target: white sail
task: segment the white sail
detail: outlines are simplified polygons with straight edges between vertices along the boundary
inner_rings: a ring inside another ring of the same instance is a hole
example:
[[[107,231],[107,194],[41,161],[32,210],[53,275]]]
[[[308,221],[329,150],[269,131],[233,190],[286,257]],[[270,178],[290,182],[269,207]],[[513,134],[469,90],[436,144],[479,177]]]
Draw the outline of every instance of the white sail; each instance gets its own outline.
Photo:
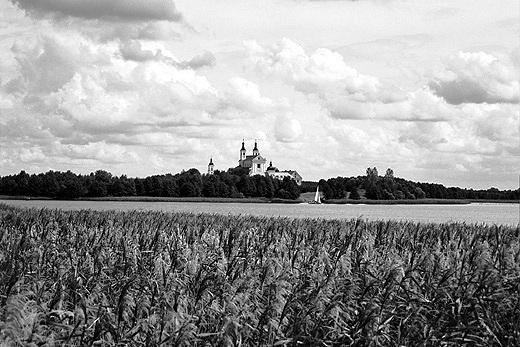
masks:
[[[319,191],[319,187],[318,185],[316,192],[314,200],[315,203],[319,204],[321,203],[321,199]]]

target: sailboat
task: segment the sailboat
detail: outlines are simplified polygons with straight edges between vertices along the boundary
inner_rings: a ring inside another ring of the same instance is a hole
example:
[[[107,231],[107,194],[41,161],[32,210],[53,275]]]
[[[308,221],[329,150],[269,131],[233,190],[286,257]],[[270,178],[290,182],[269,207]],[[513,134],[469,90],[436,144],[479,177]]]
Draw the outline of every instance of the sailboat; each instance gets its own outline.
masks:
[[[314,201],[308,202],[311,204],[321,204],[321,198],[319,190],[319,185],[316,190],[315,197],[314,196]]]

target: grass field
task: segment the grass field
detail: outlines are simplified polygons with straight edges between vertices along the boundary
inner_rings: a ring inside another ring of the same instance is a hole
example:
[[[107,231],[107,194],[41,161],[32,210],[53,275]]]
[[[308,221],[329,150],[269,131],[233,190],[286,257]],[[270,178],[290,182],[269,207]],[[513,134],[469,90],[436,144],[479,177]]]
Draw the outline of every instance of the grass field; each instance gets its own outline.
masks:
[[[0,346],[394,346],[520,346],[520,231],[518,227],[459,224],[425,224],[385,221],[298,219],[155,212],[108,212],[23,209],[0,205]]]

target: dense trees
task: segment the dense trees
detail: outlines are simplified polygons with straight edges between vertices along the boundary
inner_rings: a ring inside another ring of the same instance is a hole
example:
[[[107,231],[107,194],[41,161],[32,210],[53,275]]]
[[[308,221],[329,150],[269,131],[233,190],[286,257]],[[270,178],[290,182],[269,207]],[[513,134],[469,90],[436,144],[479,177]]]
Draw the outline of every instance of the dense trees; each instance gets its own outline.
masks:
[[[392,169],[387,169],[384,176],[379,176],[378,171],[376,167],[372,168],[368,167],[366,171],[366,176],[350,177],[341,177],[331,178],[327,180],[322,179],[318,183],[325,199],[343,199],[347,198],[357,200],[361,198],[363,192],[365,199],[382,200],[421,199],[425,198],[442,199],[467,199],[498,200],[516,200],[520,199],[520,190],[509,190],[501,191],[495,188],[491,188],[487,190],[477,190],[454,187],[446,187],[440,184],[412,182],[401,178],[395,177]],[[307,191],[311,191],[310,186]],[[307,182],[306,187],[310,185]]]
[[[496,188],[481,190],[466,189],[454,187],[446,187],[440,184],[413,182],[395,176],[392,169],[387,169],[384,176],[379,176],[377,167],[366,169],[366,176],[329,178],[314,182],[304,181],[300,188],[294,181],[287,178],[282,181],[264,176],[249,176],[247,171],[242,168],[233,168],[226,171],[216,170],[213,175],[202,175],[196,168],[176,174],[157,175],[144,178],[129,178],[125,175],[115,176],[106,171],[100,170],[88,175],[79,175],[70,171],[64,172],[49,171],[45,173],[28,175],[24,170],[15,175],[0,177],[0,195],[23,196],[33,196],[66,199],[85,197],[130,196],[185,197],[227,197],[231,198],[254,197],[297,199],[301,192],[314,192],[318,184],[325,199],[368,199],[391,200],[433,198],[441,199],[520,200],[520,190],[508,190],[502,191]]]
[[[288,199],[297,199],[300,194],[299,188],[293,180],[287,179],[282,181],[264,176],[249,176],[248,171],[241,168],[233,168],[226,172],[216,170],[213,175],[202,175],[196,168],[176,174],[156,175],[143,178],[129,178],[124,175],[117,177],[106,171],[100,170],[88,175],[77,175],[70,171],[64,172],[50,171],[46,173],[28,175],[24,170],[16,175],[5,176],[0,178],[0,195],[34,196],[67,199],[85,197],[134,196],[181,197],[228,197],[232,198],[251,197],[264,197],[270,199],[274,197]]]

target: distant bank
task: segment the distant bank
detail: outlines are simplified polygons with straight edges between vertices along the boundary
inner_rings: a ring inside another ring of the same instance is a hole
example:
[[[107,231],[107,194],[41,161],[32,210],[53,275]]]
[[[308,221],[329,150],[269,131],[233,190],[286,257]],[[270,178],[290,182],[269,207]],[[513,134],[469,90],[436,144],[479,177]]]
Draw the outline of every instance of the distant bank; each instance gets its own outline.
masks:
[[[105,197],[85,197],[74,199],[54,199],[46,197],[18,196],[10,196],[0,195],[0,200],[67,200],[90,201],[123,201],[146,202],[186,202],[195,203],[199,202],[212,203],[285,203],[290,204],[307,203],[311,200],[308,193],[303,193],[297,200],[273,198],[275,199],[261,198],[230,198],[208,197],[163,197],[141,196]],[[429,205],[439,204],[454,205],[477,203],[516,203],[520,203],[518,200],[492,200],[470,199],[432,199],[427,198],[423,199],[377,200],[362,199],[360,200],[344,199],[331,199],[322,201],[323,204],[349,204],[358,205],[362,204],[369,205],[416,205],[420,204]]]

